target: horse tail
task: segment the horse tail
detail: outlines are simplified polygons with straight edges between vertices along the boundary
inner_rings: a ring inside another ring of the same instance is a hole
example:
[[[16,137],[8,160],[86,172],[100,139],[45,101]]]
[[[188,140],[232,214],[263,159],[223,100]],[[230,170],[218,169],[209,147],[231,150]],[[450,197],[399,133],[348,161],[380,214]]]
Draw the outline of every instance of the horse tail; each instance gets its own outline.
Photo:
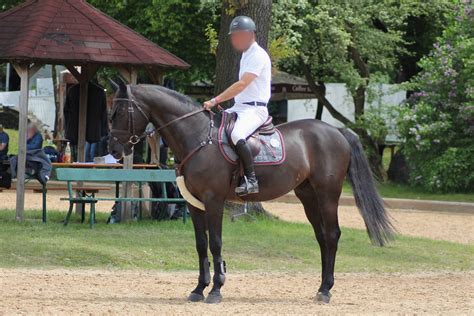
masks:
[[[385,209],[384,203],[377,190],[369,164],[366,158],[361,144],[357,135],[353,132],[345,128],[338,129],[350,144],[351,157],[348,172],[348,178],[352,188],[356,204],[364,220],[369,237],[374,245],[384,246],[388,242],[394,239],[395,234],[395,230]]]

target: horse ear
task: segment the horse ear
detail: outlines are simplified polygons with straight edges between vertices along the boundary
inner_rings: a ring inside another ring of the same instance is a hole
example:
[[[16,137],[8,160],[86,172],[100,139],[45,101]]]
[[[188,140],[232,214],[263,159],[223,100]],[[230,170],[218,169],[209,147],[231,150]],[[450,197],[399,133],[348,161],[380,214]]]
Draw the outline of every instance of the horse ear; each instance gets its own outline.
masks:
[[[109,78],[109,82],[114,92],[116,92],[119,88],[119,86],[114,80],[110,79]]]
[[[119,85],[119,90],[124,93],[128,92],[127,91],[127,85],[125,81],[120,77],[117,77],[118,87]]]

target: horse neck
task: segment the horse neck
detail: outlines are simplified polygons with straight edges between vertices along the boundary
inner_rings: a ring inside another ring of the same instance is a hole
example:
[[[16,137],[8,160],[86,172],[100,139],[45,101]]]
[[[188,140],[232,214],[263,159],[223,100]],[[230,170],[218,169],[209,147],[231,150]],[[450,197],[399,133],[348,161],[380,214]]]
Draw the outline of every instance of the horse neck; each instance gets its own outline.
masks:
[[[194,115],[175,122],[165,127],[158,133],[162,136],[169,147],[178,159],[182,160],[204,140],[206,140],[209,130],[209,119],[205,113],[198,113]],[[171,121],[183,116],[192,111],[194,111],[198,108],[186,104],[178,105],[174,102],[168,102],[169,97],[161,100],[155,101],[151,107],[151,121],[156,128],[163,126]]]

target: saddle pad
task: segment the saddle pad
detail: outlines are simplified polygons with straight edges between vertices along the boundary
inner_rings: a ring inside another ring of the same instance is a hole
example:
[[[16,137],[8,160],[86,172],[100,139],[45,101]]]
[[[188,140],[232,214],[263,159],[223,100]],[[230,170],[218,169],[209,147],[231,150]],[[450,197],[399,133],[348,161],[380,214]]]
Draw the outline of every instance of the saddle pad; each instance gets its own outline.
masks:
[[[270,135],[266,135],[250,136],[252,137],[256,137],[261,144],[260,151],[258,155],[254,157],[254,161],[255,165],[277,165],[283,163],[285,159],[285,147],[283,138],[281,132],[275,128],[276,132]],[[225,120],[222,120],[222,122],[218,132],[218,139],[219,147],[225,159],[232,164],[237,164],[238,156],[234,150],[233,146],[230,145],[225,129]]]

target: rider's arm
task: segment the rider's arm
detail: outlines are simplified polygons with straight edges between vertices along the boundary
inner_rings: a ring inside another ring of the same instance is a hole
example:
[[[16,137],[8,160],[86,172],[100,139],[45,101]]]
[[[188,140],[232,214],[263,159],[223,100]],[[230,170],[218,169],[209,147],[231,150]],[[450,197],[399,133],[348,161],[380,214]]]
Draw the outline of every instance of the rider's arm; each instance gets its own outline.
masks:
[[[247,72],[242,75],[241,79],[233,84],[228,88],[216,97],[208,101],[204,102],[204,106],[207,110],[219,103],[229,100],[233,98],[244,90],[257,76],[256,74]]]

